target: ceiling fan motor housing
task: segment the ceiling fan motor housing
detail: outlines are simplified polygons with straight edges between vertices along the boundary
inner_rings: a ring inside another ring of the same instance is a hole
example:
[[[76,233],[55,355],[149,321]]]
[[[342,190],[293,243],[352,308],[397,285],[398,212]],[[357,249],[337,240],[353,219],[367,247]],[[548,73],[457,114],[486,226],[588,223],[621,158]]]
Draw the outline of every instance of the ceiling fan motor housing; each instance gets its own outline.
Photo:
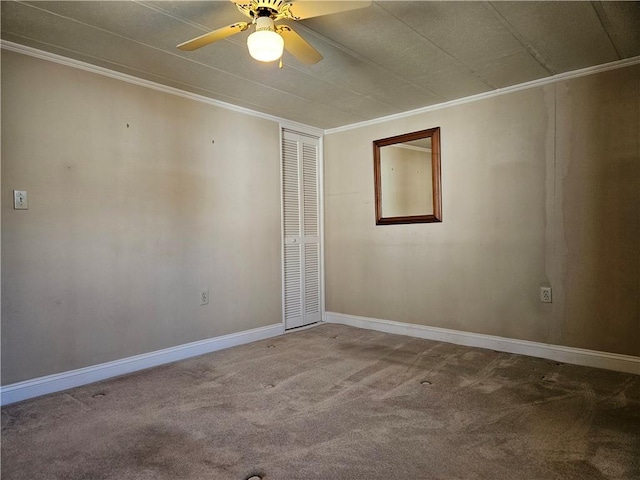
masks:
[[[270,17],[276,20],[281,18],[288,17],[288,10],[290,6],[290,3],[283,0],[253,0],[253,1],[241,4],[237,4],[238,9],[245,15],[251,18]]]

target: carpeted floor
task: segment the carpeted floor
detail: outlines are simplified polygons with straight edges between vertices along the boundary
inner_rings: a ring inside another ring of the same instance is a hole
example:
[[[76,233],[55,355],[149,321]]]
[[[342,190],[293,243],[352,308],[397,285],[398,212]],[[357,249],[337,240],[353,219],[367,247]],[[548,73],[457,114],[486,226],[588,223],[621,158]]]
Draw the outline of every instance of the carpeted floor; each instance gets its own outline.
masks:
[[[264,480],[414,479],[463,480],[640,479],[640,376],[570,365],[545,360],[334,325],[325,325],[2,408],[2,479],[129,480],[199,479],[244,480],[256,475]]]

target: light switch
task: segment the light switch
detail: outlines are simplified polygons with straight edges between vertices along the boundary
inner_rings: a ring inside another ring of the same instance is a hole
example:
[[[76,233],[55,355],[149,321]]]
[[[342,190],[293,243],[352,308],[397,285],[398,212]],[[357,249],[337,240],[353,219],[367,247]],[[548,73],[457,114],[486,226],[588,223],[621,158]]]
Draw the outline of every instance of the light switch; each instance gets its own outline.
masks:
[[[18,190],[14,190],[14,209],[28,209],[28,200],[27,191]]]

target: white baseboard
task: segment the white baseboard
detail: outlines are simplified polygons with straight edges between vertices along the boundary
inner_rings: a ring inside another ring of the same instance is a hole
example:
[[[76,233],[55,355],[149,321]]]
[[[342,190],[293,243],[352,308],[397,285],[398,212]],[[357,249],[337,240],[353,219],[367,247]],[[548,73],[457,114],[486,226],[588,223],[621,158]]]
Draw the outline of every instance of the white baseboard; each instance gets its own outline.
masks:
[[[284,324],[275,324],[267,326],[177,346],[101,364],[33,379],[0,387],[0,405],[5,405],[40,396],[92,383],[114,377],[224,349],[231,347],[277,336],[284,333]]]
[[[326,311],[324,322],[342,324],[372,330],[462,345],[482,348],[548,359],[566,363],[612,370],[640,375],[640,357],[590,350],[528,341],[447,329],[351,315]]]

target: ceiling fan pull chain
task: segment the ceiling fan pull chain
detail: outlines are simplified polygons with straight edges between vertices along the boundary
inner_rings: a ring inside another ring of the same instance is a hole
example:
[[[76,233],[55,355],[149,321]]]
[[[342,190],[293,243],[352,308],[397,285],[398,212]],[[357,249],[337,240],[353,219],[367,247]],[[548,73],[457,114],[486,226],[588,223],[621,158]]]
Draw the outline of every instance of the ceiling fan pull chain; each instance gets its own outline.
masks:
[[[279,69],[282,69],[283,67],[283,65],[282,56],[279,61]]]

